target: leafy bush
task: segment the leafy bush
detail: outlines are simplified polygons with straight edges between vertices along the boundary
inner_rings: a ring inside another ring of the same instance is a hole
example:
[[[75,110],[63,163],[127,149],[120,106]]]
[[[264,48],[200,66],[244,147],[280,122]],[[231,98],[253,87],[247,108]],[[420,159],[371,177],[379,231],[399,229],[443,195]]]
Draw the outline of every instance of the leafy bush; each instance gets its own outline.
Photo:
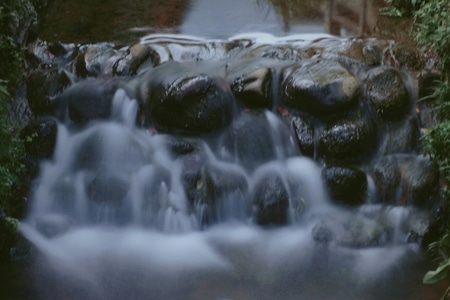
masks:
[[[381,10],[381,14],[391,17],[411,17],[420,7],[425,1],[426,0],[386,0],[385,2],[389,5]]]
[[[17,219],[23,206],[23,196],[24,186],[23,181],[25,168],[22,163],[24,155],[24,147],[23,142],[19,137],[18,131],[19,129],[8,122],[8,105],[10,97],[10,93],[12,93],[25,72],[25,51],[22,47],[21,42],[17,38],[20,30],[21,22],[27,20],[32,22],[36,21],[37,16],[32,4],[29,0],[1,0],[0,5],[0,122],[0,235],[0,257],[8,254],[9,249],[12,245],[18,223]]]
[[[441,68],[444,74],[449,71],[450,63],[450,55],[449,51],[450,47],[450,2],[447,0],[431,0],[423,3],[418,10],[414,13],[415,23],[414,30],[415,38],[418,44],[423,50],[427,50],[429,48],[433,49],[440,58]]]

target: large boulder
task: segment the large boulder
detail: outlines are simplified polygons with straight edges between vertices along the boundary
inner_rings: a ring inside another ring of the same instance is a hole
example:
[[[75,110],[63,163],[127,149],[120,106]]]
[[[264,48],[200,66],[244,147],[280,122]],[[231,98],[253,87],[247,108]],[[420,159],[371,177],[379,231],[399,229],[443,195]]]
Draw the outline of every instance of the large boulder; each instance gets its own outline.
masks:
[[[242,112],[233,122],[230,127],[224,134],[219,143],[219,154],[226,160],[238,163],[242,165],[249,170],[253,170],[262,164],[278,158],[284,158],[292,154],[294,148],[291,142],[289,129],[274,115],[268,112]]]
[[[39,116],[51,114],[55,108],[55,98],[71,84],[71,80],[63,70],[58,69],[39,69],[32,72],[26,80],[27,94],[27,98],[30,110],[32,111],[34,115]]]
[[[366,86],[369,100],[377,116],[382,120],[398,120],[404,118],[409,112],[410,104],[408,92],[404,85],[402,77],[399,71],[395,69],[386,67],[377,67],[369,71],[364,81]]]
[[[376,189],[378,201],[388,204],[401,205],[413,205],[421,207],[430,208],[437,205],[439,182],[439,170],[435,164],[425,157],[412,154],[398,154],[382,157],[374,167],[372,171],[372,175]]]
[[[289,195],[289,190],[280,175],[276,174],[267,173],[256,181],[254,188],[254,193],[252,197],[253,209],[253,216],[257,224],[262,225],[285,225],[288,221]]]
[[[251,108],[255,108],[272,109],[273,105],[274,105],[272,97],[272,69],[265,67],[260,67],[256,66],[256,67],[246,69],[234,75],[231,81],[231,89],[238,100],[245,106]]]
[[[350,167],[330,166],[324,168],[322,172],[322,178],[329,193],[332,200],[338,203],[350,206],[360,205],[365,202],[368,192],[368,184],[366,174],[361,170]]]
[[[207,74],[200,70],[196,73],[195,66],[191,69],[178,63],[167,63],[157,67],[142,78],[141,95],[144,107],[145,123],[152,123],[159,132],[189,135],[198,135],[207,134],[223,128],[231,122],[234,106],[234,98],[225,80]]]
[[[312,60],[302,64],[288,76],[284,83],[283,90],[283,102],[286,106],[297,109],[318,116],[334,114],[344,111],[355,105],[358,101],[360,94],[360,81],[354,76],[338,62],[326,60]]]
[[[210,162],[203,152],[197,150],[182,157],[182,182],[188,200],[195,209],[197,215],[201,225],[206,226],[232,218],[246,220],[248,205],[246,201],[249,185],[245,172],[240,168],[231,164]]]
[[[360,162],[370,157],[373,152],[375,144],[377,140],[376,130],[370,119],[364,118],[366,119],[346,120],[341,120],[334,122],[329,122],[318,136],[318,146],[319,156],[325,158],[326,160],[337,161]]]

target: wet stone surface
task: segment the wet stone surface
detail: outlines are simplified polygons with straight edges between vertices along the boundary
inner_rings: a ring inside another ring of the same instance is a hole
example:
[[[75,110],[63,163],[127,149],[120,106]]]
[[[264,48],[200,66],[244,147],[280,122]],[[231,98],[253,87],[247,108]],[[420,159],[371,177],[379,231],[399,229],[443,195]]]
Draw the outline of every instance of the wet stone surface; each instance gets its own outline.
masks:
[[[74,128],[78,128],[110,118],[127,121],[150,135],[166,136],[170,155],[180,163],[183,188],[190,202],[189,211],[197,211],[197,216],[206,224],[212,224],[225,217],[218,212],[224,207],[239,203],[244,217],[251,210],[255,222],[262,225],[279,225],[289,222],[293,203],[305,203],[309,200],[294,195],[292,187],[300,184],[297,179],[268,175],[260,179],[252,189],[247,180],[263,165],[293,157],[309,157],[322,171],[322,178],[330,201],[346,206],[360,206],[368,201],[388,205],[408,205],[432,208],[440,204],[437,193],[438,177],[435,167],[419,153],[420,127],[427,116],[416,115],[416,86],[421,96],[428,87],[418,74],[426,73],[421,63],[409,65],[404,69],[398,69],[399,50],[404,46],[388,41],[372,39],[342,39],[327,37],[315,40],[291,40],[275,39],[270,43],[248,38],[211,41],[193,38],[156,35],[147,37],[137,44],[121,47],[107,43],[76,45],[36,43],[35,58],[46,66],[31,73],[27,81],[29,106],[35,116],[49,116]],[[126,151],[117,153],[130,165],[116,164],[114,171],[123,169],[128,175],[135,168],[133,159],[151,161],[151,155],[146,153],[145,141],[124,132],[113,138],[106,127],[86,134],[91,135],[79,149],[74,162],[80,168],[98,174],[108,160],[95,145],[101,141],[114,146],[114,138],[129,139],[133,160]],[[105,182],[92,176],[88,189],[95,202],[104,191]],[[109,205],[119,206],[129,186],[117,182],[117,190]],[[336,235],[325,224],[315,229],[318,240],[328,241]],[[157,192],[162,198],[173,180],[165,176],[153,183],[161,186]],[[244,169],[232,171],[212,161],[213,157],[224,165],[238,165]],[[408,48],[404,55],[413,57],[416,50]],[[370,244],[375,241],[363,241],[357,243]],[[135,115],[126,117],[126,110]]]

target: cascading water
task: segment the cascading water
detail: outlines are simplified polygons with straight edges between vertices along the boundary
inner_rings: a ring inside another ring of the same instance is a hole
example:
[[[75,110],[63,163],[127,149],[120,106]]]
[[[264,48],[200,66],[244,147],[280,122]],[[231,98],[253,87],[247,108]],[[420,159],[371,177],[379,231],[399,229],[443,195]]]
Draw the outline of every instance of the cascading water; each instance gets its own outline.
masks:
[[[139,103],[120,87],[112,97],[111,116],[78,126],[63,118],[58,124],[58,136],[53,158],[42,162],[40,175],[36,181],[29,214],[21,226],[21,231],[38,249],[34,264],[38,275],[33,278],[34,299],[320,299],[410,299],[415,291],[408,286],[422,273],[410,271],[422,263],[421,249],[418,244],[409,242],[411,230],[427,218],[427,214],[412,206],[391,207],[370,202],[371,195],[365,195],[366,203],[352,208],[333,204],[323,183],[322,165],[301,154],[291,132],[278,115],[267,109],[260,113],[242,112],[218,137],[206,135],[200,139],[155,133],[135,124],[140,115]],[[183,82],[200,94],[216,93],[214,82],[206,78],[194,79],[190,78],[175,83]],[[179,130],[198,130],[196,124]],[[152,120],[164,129],[163,119]],[[374,193],[373,181],[370,177],[369,192]],[[142,88],[150,95],[156,87]],[[243,129],[250,130],[251,135],[241,134]],[[174,86],[165,95],[173,95]]]

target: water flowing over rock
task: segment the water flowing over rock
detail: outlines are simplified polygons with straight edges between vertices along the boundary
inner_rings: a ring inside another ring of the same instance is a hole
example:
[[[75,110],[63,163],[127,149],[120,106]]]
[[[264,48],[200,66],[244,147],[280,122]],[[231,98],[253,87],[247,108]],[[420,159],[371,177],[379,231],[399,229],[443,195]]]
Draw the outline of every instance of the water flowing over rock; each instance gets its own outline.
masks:
[[[267,295],[247,296],[249,283],[269,287],[269,298],[279,298],[286,289],[287,298],[323,299],[324,294],[318,294],[324,277],[334,284],[327,294],[347,289],[348,281],[361,288],[356,300],[377,289],[388,272],[398,283],[398,266],[420,256],[420,244],[439,226],[431,220],[440,206],[438,169],[419,150],[421,123],[415,109],[418,94],[417,70],[411,66],[401,70],[392,60],[393,42],[373,39],[340,39],[328,36],[314,39],[298,36],[280,38],[254,35],[237,36],[226,40],[206,40],[178,35],[152,35],[131,46],[119,47],[106,43],[56,47],[50,59],[54,66],[47,71],[36,71],[28,78],[28,102],[35,116],[45,116],[37,123],[30,123],[22,133],[38,137],[26,144],[27,150],[40,165],[31,197],[30,211],[20,230],[48,260],[58,262],[40,282],[56,279],[69,268],[68,280],[59,280],[62,291],[91,299],[122,299],[124,295],[137,299],[195,299],[214,288],[211,299],[262,299]],[[243,280],[242,296],[233,288]],[[371,282],[360,282],[357,278],[371,278]],[[89,286],[76,286],[85,279]],[[137,288],[127,294],[129,285]]]
[[[357,78],[350,74],[339,62],[322,60],[318,59],[317,61],[312,61],[304,63],[287,78],[284,89],[285,93],[283,101],[286,106],[293,107],[305,112],[318,116],[333,113],[338,113],[357,103],[360,90],[360,85]]]

